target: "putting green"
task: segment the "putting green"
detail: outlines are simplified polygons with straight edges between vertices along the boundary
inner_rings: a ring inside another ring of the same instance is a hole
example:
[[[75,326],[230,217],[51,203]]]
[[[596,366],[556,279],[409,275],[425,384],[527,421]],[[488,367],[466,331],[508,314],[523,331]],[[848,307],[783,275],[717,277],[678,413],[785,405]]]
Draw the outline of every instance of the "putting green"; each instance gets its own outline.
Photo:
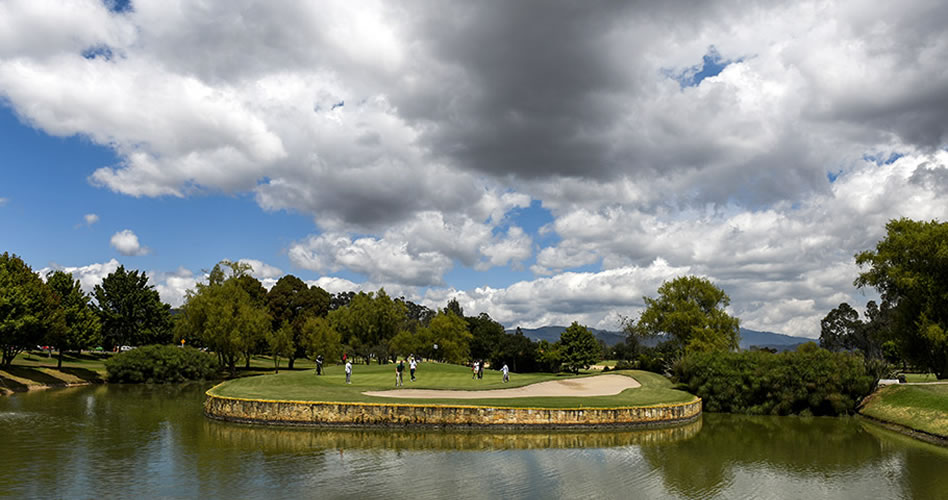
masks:
[[[520,388],[546,382],[582,381],[584,385],[595,385],[592,378],[588,382],[583,379],[600,374],[595,372],[572,375],[541,373],[511,374],[510,383],[505,384],[499,371],[486,370],[482,379],[474,379],[469,367],[437,363],[421,363],[418,368],[415,382],[411,382],[406,368],[402,388],[419,389],[427,391],[477,391],[476,396],[460,398],[448,393],[444,396],[398,398],[397,404],[450,405],[480,406],[500,408],[611,408],[689,403],[698,400],[694,395],[673,389],[670,381],[661,375],[637,370],[614,372],[606,376],[614,382],[616,376],[629,379],[626,388],[615,394],[589,396],[580,394],[532,393],[527,389],[520,397],[503,397],[501,392],[492,397],[490,390]],[[211,389],[207,394],[214,396],[252,400],[392,404],[394,399],[377,395],[378,392],[395,389],[395,368],[393,364],[381,365],[353,365],[352,384],[346,384],[343,366],[338,365],[327,367],[322,376],[316,376],[312,370],[300,371],[285,371],[278,374],[243,378],[227,381]]]

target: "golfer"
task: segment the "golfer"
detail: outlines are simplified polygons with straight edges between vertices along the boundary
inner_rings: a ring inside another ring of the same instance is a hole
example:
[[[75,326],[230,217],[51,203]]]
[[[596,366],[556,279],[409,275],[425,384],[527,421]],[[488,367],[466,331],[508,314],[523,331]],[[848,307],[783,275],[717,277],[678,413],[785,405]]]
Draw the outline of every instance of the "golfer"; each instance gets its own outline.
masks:
[[[346,383],[346,384],[350,384],[351,382],[351,378],[352,366],[351,361],[347,360],[345,365]]]

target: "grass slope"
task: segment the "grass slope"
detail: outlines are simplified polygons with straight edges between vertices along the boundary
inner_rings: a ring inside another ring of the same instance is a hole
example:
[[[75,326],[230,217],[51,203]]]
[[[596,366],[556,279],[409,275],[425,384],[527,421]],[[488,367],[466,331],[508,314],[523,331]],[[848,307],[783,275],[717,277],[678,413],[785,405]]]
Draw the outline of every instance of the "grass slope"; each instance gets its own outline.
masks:
[[[913,429],[922,431],[948,439],[948,383],[937,385],[893,385],[882,388],[875,394],[871,398],[860,412],[870,417],[897,424]]]
[[[211,389],[213,395],[253,399],[315,401],[421,404],[446,404],[503,407],[542,407],[547,408],[636,406],[671,403],[683,403],[695,400],[693,395],[672,389],[672,383],[658,374],[640,371],[613,372],[632,376],[642,384],[641,388],[628,389],[615,396],[583,397],[530,397],[511,399],[397,399],[366,396],[361,392],[394,389],[394,365],[353,365],[352,385],[346,385],[343,366],[328,366],[322,376],[315,376],[312,370],[304,372],[298,371],[230,380]],[[545,373],[511,374],[511,382],[503,385],[500,371],[486,370],[482,380],[472,380],[470,369],[462,366],[436,363],[424,363],[419,365],[416,382],[409,382],[406,368],[404,388],[466,390],[479,390],[517,387],[571,376]],[[579,375],[586,376],[598,374],[593,372]]]

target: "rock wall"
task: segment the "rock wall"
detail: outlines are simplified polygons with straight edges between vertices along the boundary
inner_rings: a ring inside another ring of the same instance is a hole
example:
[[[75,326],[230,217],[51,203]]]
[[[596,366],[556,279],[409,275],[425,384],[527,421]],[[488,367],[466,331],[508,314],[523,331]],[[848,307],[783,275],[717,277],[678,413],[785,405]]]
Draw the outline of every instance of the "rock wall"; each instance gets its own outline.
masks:
[[[228,421],[290,425],[363,426],[497,427],[502,428],[569,428],[623,426],[658,426],[695,420],[701,414],[701,400],[682,404],[613,408],[578,408],[566,409],[544,408],[497,408],[459,405],[453,406],[392,403],[393,404],[256,400],[215,396],[208,391],[204,406],[205,416]]]

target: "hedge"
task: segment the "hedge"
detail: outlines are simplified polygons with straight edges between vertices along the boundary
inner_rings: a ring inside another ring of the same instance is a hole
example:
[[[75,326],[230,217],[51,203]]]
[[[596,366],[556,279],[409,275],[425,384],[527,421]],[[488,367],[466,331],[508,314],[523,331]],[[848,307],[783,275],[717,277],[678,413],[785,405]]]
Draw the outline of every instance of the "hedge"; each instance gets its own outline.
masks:
[[[215,357],[192,347],[182,347],[167,345],[150,345],[117,354],[105,363],[109,381],[124,383],[174,383],[211,378],[218,370],[218,364]]]

